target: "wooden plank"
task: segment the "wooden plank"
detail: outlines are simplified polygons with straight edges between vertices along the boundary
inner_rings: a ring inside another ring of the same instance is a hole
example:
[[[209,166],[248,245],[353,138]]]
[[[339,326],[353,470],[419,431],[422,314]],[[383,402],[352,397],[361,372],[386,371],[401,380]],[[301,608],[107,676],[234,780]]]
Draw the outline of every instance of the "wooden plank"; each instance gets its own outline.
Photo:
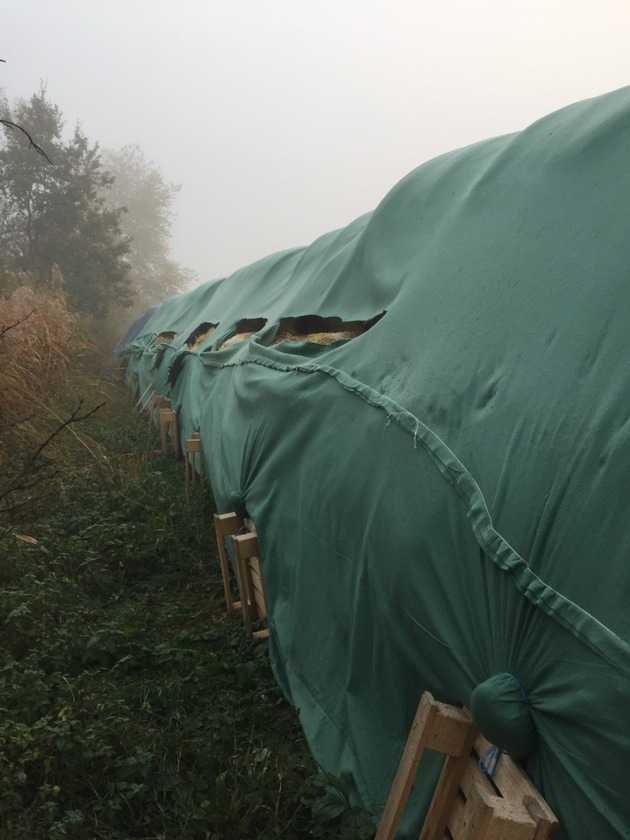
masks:
[[[458,795],[460,783],[470,763],[470,755],[477,731],[470,717],[468,723],[468,730],[463,749],[459,755],[447,755],[445,759],[435,792],[420,835],[420,840],[440,840],[446,828],[449,814]]]
[[[185,493],[186,501],[189,502],[190,498],[190,487],[191,483],[190,472],[190,467],[187,457],[184,460],[184,467],[185,489]]]
[[[159,410],[159,428],[161,449],[163,454],[167,454],[168,448],[168,436],[169,426],[171,421],[172,409],[168,408],[163,408]]]
[[[242,519],[234,512],[222,514],[214,514],[214,521],[215,531],[217,542],[217,546],[224,590],[224,594],[226,605],[226,611],[229,613],[240,610],[242,606],[240,602],[235,600],[232,595],[230,584],[229,571],[229,562],[226,553],[224,542],[224,538],[242,529]]]
[[[179,460],[182,456],[179,434],[179,428],[178,419],[176,413],[172,410],[172,417],[170,427],[171,438],[173,446],[175,457]]]
[[[467,829],[467,821],[469,818],[467,807],[467,802],[463,794],[460,789],[454,801],[448,817],[447,827],[453,840],[462,840]]]
[[[502,754],[497,766],[493,781],[502,795],[512,801],[516,801],[523,804],[537,824],[537,832],[534,840],[549,840],[559,831],[559,821],[555,814],[541,794],[525,774],[508,755]],[[484,755],[492,745],[479,733],[475,743],[475,749],[480,756]]]
[[[463,836],[462,840],[533,840],[537,826],[521,805],[515,805],[498,796],[491,796],[474,784],[466,806],[470,816],[466,831]]]
[[[249,560],[249,569],[254,597],[258,611],[259,618],[266,619],[268,614],[267,607],[266,597],[259,559],[258,557],[254,557]]]
[[[466,806],[466,818],[464,824],[464,829],[461,836],[461,840],[487,840],[487,833],[490,827],[490,823],[492,818],[493,804],[495,797],[487,796],[482,792],[479,791],[473,786],[471,790],[471,796],[467,799]]]
[[[385,807],[380,820],[375,840],[394,840],[400,820],[411,791],[419,763],[426,746],[426,730],[431,724],[437,712],[435,701],[429,692],[425,692],[422,696],[415,715]]]
[[[452,756],[458,756],[470,752],[470,734],[472,723],[470,713],[463,709],[441,703],[435,702],[436,714],[433,718],[431,725],[427,732],[427,748]]]
[[[257,536],[251,533],[232,535],[237,557],[237,576],[239,588],[243,620],[247,635],[252,635],[252,622],[255,618],[255,604],[250,575],[249,562],[259,552]]]
[[[505,800],[498,796],[490,784],[480,771],[478,776],[474,776],[467,771],[467,797],[462,785],[448,815],[447,826],[454,840],[489,840],[493,838],[500,840],[535,840],[537,827],[534,821],[522,806]],[[469,767],[473,766],[473,759]]]
[[[253,597],[254,603],[256,607],[257,617],[260,619],[267,619],[267,610],[265,598],[263,593],[259,590],[253,587]]]
[[[241,594],[241,603],[247,598],[247,606],[242,608],[244,622],[247,632],[251,634],[251,624],[254,620],[267,618],[267,605],[259,557],[260,551],[256,532],[250,532],[245,534],[240,534],[233,537],[239,558],[239,571],[241,578],[239,586]]]
[[[253,557],[259,555],[259,550],[257,536],[255,533],[248,533],[237,535],[233,538],[243,559],[248,560]]]
[[[252,610],[253,605],[252,596],[249,583],[249,577],[246,558],[242,555],[238,544],[236,544],[237,558],[237,581],[240,594],[242,618],[247,635],[252,635]],[[235,543],[237,538],[233,536],[232,539]]]
[[[261,629],[263,630],[254,631],[252,635],[254,639],[259,641],[268,639],[270,635],[270,630],[267,628]]]
[[[477,755],[472,754],[468,764],[460,782],[460,787],[465,797],[470,797],[473,786],[477,786],[481,790],[488,796],[496,796],[497,792],[492,783],[484,772],[479,768]]]

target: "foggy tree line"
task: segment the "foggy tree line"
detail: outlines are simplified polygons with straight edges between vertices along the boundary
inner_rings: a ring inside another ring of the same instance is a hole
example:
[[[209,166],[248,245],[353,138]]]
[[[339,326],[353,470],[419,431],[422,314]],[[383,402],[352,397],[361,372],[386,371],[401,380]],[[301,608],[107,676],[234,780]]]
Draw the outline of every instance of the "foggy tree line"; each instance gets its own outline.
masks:
[[[25,127],[50,159],[35,153],[23,136],[6,128],[0,146],[0,293],[3,279],[27,274],[38,288],[54,288],[61,284],[74,309],[100,319],[126,308],[138,313],[182,288],[193,276],[169,257],[173,202],[179,188],[167,182],[157,167],[147,160],[139,146],[127,146],[117,151],[102,151],[98,143],[90,141],[79,125],[66,137],[62,112],[43,87],[27,100],[20,100],[11,107],[5,98],[0,104],[0,116]]]

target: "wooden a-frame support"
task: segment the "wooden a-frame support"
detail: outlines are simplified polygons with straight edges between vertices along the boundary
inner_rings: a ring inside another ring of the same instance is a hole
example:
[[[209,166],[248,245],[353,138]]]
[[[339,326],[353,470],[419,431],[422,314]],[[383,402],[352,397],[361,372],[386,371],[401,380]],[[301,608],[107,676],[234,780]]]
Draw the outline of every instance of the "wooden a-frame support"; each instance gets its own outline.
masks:
[[[237,577],[240,593],[241,608],[246,632],[255,639],[259,640],[268,638],[270,634],[268,628],[252,632],[252,622],[267,619],[267,606],[260,562],[260,550],[256,533],[238,534],[231,536],[235,547],[237,560]]]
[[[194,455],[202,452],[200,434],[197,432],[193,432],[190,438],[187,439],[184,445],[184,459],[185,481],[185,488],[186,498],[189,499],[190,491],[190,487],[196,483],[196,479],[199,474],[195,466]]]
[[[394,840],[401,817],[409,797],[423,752],[427,748],[445,754],[442,771],[420,835],[421,840],[551,840],[559,826],[558,820],[543,798],[523,772],[508,755],[502,754],[492,780],[479,768],[479,759],[491,746],[477,731],[467,710],[436,702],[428,691],[422,695],[374,840]]]
[[[226,605],[226,611],[229,613],[240,611],[241,607],[241,602],[233,597],[230,584],[229,565],[229,561],[225,546],[225,538],[237,533],[243,529],[243,520],[236,513],[232,512],[231,513],[215,514],[214,519],[215,532],[217,543],[217,547],[222,578]]]
[[[180,458],[181,454],[177,416],[175,412],[172,408],[159,408],[159,426],[161,447],[164,454],[168,453],[168,441],[170,436],[171,443],[176,458]]]

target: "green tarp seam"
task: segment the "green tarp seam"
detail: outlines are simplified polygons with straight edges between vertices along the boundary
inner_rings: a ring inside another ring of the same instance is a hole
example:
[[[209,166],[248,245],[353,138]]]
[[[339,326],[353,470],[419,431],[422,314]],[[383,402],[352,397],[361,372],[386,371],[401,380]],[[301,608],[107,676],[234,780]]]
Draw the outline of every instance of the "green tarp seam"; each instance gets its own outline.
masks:
[[[344,372],[326,365],[280,363],[271,360],[253,359],[219,362],[199,354],[198,360],[207,367],[223,369],[255,364],[276,371],[326,375],[333,379],[347,391],[354,394],[368,404],[385,411],[386,415],[412,437],[414,449],[419,442],[427,452],[440,473],[455,491],[466,507],[466,514],[480,548],[499,568],[511,575],[518,590],[532,603],[586,644],[609,664],[626,676],[630,674],[630,647],[612,631],[580,606],[556,591],[532,571],[525,560],[495,528],[485,499],[477,482],[457,456],[437,434],[412,413],[386,395],[377,391]]]

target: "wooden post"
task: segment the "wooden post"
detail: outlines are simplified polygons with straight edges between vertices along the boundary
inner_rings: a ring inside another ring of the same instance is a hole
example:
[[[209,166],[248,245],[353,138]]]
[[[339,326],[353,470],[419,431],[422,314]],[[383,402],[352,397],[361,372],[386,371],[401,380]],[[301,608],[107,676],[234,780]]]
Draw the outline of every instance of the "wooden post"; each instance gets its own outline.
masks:
[[[168,451],[168,435],[169,429],[174,413],[171,408],[161,408],[159,411],[159,427],[161,448],[164,455],[166,455]]]
[[[179,428],[177,415],[175,411],[172,411],[172,415],[170,427],[171,438],[175,457],[179,460],[182,456],[179,432]]]
[[[160,410],[164,408],[170,408],[170,400],[154,391],[152,396],[152,400],[149,412],[150,418],[154,425],[159,428],[160,418]]]
[[[167,454],[168,448],[168,438],[170,437],[176,459],[181,458],[181,452],[178,425],[177,416],[174,410],[170,408],[159,408],[159,422],[161,446],[164,454]]]
[[[247,635],[252,636],[252,621],[255,608],[253,594],[249,576],[248,563],[250,558],[258,555],[258,543],[256,534],[249,533],[245,534],[232,536],[232,540],[235,547],[237,559],[237,575],[240,592],[241,607],[243,619]]]
[[[233,598],[230,586],[229,575],[229,564],[225,548],[224,541],[225,537],[233,535],[243,528],[243,521],[236,513],[232,512],[231,513],[219,514],[214,515],[215,532],[217,541],[217,546],[222,577],[226,604],[226,611],[230,613],[241,609],[241,603]]]
[[[186,498],[189,499],[191,485],[195,484],[197,473],[194,462],[194,455],[201,452],[201,442],[199,432],[193,432],[191,436],[185,443],[184,465],[185,473],[185,486]]]

